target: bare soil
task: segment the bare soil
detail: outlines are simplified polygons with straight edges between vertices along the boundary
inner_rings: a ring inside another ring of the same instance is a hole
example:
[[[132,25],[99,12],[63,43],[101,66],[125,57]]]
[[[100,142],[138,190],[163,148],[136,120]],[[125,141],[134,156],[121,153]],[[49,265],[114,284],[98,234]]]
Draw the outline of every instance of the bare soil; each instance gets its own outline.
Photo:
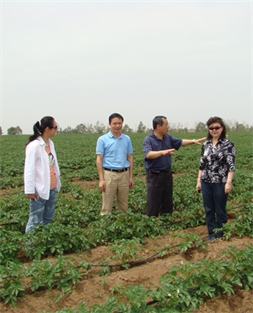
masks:
[[[110,292],[116,285],[120,285],[124,287],[131,285],[138,285],[142,284],[146,289],[152,289],[159,285],[160,277],[168,272],[169,268],[173,265],[192,260],[196,262],[204,258],[209,259],[221,259],[221,252],[225,250],[228,246],[235,246],[239,248],[243,248],[253,244],[253,238],[247,237],[233,237],[228,241],[222,238],[207,242],[208,249],[198,248],[190,249],[185,253],[181,253],[177,250],[169,253],[166,257],[160,258],[155,258],[144,264],[139,266],[123,270],[117,269],[110,273],[106,278],[98,275],[98,269],[94,267],[91,268],[84,279],[73,286],[73,290],[69,294],[63,295],[59,301],[55,304],[55,299],[61,292],[57,289],[35,292],[27,292],[24,297],[19,299],[17,307],[13,307],[0,302],[0,312],[11,313],[36,313],[44,311],[53,312],[67,307],[72,308],[77,308],[77,304],[83,301],[90,307],[96,303],[105,303],[107,297],[110,296]],[[236,287],[234,295],[230,296],[222,295],[209,299],[197,309],[193,312],[197,313],[253,313],[253,290],[247,291]],[[145,259],[162,250],[165,245],[172,246],[176,246],[177,240],[170,234],[153,239],[147,239],[144,249],[141,253],[140,258]],[[99,264],[101,259],[105,259],[112,254],[106,246],[101,246],[94,249],[78,254],[70,254],[78,260],[84,260],[93,264]],[[195,228],[185,230],[181,232],[191,231],[196,233],[203,238],[207,236],[207,231],[206,226],[200,226]],[[95,187],[94,181],[90,188]]]

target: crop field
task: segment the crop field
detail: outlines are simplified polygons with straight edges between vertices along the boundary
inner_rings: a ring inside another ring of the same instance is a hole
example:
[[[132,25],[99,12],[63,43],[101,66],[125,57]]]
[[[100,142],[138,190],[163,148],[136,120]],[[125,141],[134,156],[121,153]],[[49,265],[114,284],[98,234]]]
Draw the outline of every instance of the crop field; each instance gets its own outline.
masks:
[[[145,215],[146,205],[146,189],[142,142],[146,134],[130,134],[134,150],[134,188],[130,191],[128,214],[122,214],[115,208],[110,215],[100,216],[102,198],[98,186],[98,177],[95,165],[95,148],[98,134],[80,135],[58,135],[53,138],[61,171],[62,188],[59,194],[53,222],[44,227],[39,225],[34,232],[24,233],[29,214],[29,201],[23,193],[23,171],[25,151],[28,136],[0,136],[1,157],[0,180],[0,312],[11,313],[149,313],[177,313],[182,312],[205,313],[251,313],[253,306],[253,156],[252,150],[253,136],[252,132],[229,132],[229,139],[234,142],[236,149],[236,170],[227,206],[228,222],[224,227],[224,238],[207,241],[207,232],[201,194],[197,194],[195,190],[201,146],[193,145],[179,149],[173,156],[174,198],[174,210],[173,215],[149,218]],[[201,138],[206,133],[174,133],[174,137],[187,138]]]

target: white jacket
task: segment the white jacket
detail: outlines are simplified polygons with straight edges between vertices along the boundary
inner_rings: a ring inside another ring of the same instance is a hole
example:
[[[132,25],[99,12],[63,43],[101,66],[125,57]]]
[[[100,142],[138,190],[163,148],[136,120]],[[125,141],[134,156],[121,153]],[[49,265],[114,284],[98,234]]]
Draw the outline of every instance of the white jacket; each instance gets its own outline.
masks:
[[[48,155],[45,150],[45,143],[42,137],[38,137],[38,138],[28,144],[26,148],[26,152],[24,172],[24,194],[33,194],[37,192],[40,197],[46,200],[50,199],[49,198],[50,190],[50,175],[49,160]],[[56,154],[53,142],[49,139],[50,150],[53,155],[55,160],[54,169],[56,176],[57,185],[56,186],[57,191],[59,191],[61,186],[60,176],[60,172]]]

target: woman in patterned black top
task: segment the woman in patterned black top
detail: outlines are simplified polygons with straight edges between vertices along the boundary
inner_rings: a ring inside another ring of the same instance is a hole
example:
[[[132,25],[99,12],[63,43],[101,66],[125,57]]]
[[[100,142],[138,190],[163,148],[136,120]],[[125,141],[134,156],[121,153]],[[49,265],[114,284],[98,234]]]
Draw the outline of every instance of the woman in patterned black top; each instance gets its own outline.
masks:
[[[222,119],[218,117],[210,117],[206,124],[209,130],[208,133],[207,138],[202,147],[199,170],[196,188],[198,192],[202,191],[203,202],[206,216],[206,222],[208,230],[209,240],[211,240],[217,237],[222,237],[223,233],[221,232],[214,234],[214,229],[218,228],[222,228],[222,225],[227,222],[226,205],[228,197],[228,193],[231,192],[232,186],[232,181],[235,169],[235,150],[234,145],[230,140],[226,139],[226,127]]]

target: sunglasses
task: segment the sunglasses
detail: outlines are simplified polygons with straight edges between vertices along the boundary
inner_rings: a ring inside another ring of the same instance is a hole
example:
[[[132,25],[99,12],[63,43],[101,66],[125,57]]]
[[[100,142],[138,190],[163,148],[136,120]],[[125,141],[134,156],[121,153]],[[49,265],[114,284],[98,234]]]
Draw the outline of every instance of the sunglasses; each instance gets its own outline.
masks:
[[[57,130],[58,128],[58,126],[54,126],[50,128],[53,129]]]
[[[209,130],[212,130],[210,131],[214,130],[218,130],[222,127],[209,127]]]

